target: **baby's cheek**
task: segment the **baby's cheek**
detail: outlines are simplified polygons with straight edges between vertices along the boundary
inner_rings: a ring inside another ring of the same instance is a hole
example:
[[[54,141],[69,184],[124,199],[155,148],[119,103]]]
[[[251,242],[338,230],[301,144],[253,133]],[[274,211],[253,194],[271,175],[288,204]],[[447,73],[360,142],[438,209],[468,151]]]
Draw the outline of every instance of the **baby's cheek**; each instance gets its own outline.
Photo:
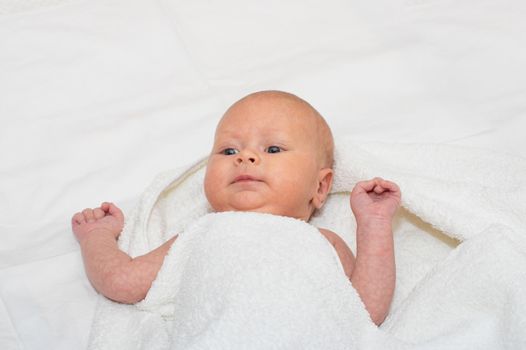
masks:
[[[217,211],[218,199],[218,193],[219,193],[217,185],[216,185],[211,181],[205,181],[204,188],[205,196],[207,200],[214,210]]]

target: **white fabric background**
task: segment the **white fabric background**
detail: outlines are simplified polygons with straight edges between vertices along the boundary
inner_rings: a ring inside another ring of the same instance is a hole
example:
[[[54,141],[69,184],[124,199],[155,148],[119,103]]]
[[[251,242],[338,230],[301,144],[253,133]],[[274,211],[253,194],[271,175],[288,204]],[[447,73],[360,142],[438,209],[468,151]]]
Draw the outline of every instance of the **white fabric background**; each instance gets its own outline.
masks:
[[[336,135],[352,135],[357,140],[444,143],[480,147],[526,157],[526,142],[522,134],[526,127],[526,71],[522,68],[526,58],[526,5],[520,0],[456,1],[400,0],[371,2],[352,0],[266,2],[231,0],[219,2],[166,0],[150,0],[60,1],[0,1],[0,276],[0,348],[5,349],[81,349],[87,338],[96,295],[85,278],[78,247],[68,225],[73,212],[109,199],[128,209],[158,171],[188,165],[208,153],[215,125],[226,107],[245,94],[260,89],[281,89],[291,91],[311,102],[326,118]]]

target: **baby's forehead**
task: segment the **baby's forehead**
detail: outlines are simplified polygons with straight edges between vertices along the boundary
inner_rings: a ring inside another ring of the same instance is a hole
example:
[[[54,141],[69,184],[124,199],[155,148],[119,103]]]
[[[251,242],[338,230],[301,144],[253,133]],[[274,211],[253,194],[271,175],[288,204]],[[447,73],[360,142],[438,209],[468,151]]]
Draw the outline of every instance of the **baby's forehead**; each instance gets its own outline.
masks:
[[[306,138],[311,142],[315,142],[317,131],[316,124],[307,118],[288,115],[272,115],[265,114],[257,115],[225,116],[218,126],[216,132],[216,137],[226,138],[231,137],[239,138],[243,137],[248,138],[253,137],[282,139],[293,139],[300,140]]]
[[[276,125],[271,123],[264,125],[255,125],[251,123],[246,123],[247,127],[243,127],[242,123],[226,123],[216,130],[216,137],[225,138],[249,138],[255,135],[265,138],[284,138],[290,134],[287,129],[281,128]]]
[[[218,123],[218,128],[226,127],[232,124],[242,125],[255,123],[266,126],[265,122],[272,123],[276,123],[276,130],[279,124],[282,127],[287,124],[300,124],[304,126],[315,127],[318,123],[316,111],[308,104],[298,98],[295,99],[281,96],[265,97],[255,96],[257,97],[246,97],[238,101],[229,108]]]
[[[263,91],[251,94],[241,99],[235,103],[225,112],[218,125],[216,131],[216,135],[224,129],[231,127],[235,129],[241,126],[248,126],[256,120],[263,123],[256,123],[267,128],[272,126],[276,129],[275,132],[283,131],[281,122],[286,121],[287,129],[294,128],[310,140],[307,141],[315,146],[324,154],[324,158],[329,159],[329,164],[332,164],[332,157],[333,148],[332,133],[328,125],[325,120],[317,110],[307,102],[295,95],[286,92],[278,91]]]

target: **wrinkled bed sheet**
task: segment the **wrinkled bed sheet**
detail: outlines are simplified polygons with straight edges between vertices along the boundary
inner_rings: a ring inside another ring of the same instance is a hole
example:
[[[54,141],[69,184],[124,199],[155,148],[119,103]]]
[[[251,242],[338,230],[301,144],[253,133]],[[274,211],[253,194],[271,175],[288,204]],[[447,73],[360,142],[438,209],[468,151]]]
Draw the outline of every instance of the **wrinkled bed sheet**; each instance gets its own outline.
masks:
[[[518,0],[500,1],[444,1],[402,0],[374,2],[333,0],[323,2],[226,0],[219,3],[192,0],[40,1],[0,1],[0,239],[0,349],[60,349],[83,348],[86,343],[97,296],[85,278],[78,246],[70,232],[69,219],[74,211],[111,199],[129,212],[147,183],[170,162],[175,167],[185,167],[207,154],[216,122],[229,104],[250,91],[265,89],[289,90],[308,100],[325,116],[336,135],[350,135],[358,141],[415,142],[461,144],[526,157],[526,142],[522,134],[526,127],[525,22],[526,4]]]

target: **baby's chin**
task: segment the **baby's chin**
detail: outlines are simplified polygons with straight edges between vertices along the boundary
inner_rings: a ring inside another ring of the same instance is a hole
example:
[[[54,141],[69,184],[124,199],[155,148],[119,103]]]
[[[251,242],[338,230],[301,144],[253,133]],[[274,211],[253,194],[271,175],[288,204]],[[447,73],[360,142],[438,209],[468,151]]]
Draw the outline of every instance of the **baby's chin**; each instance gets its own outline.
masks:
[[[268,202],[263,194],[257,191],[242,191],[234,193],[227,196],[225,196],[224,200],[219,202],[217,206],[217,211],[254,211],[262,209],[269,207]]]
[[[230,211],[243,212],[255,212],[273,214],[276,212],[269,208],[265,206],[257,205],[254,203],[244,203],[231,203],[217,207],[213,207],[214,212],[226,212]]]
[[[213,208],[215,212],[227,212],[231,211],[238,212],[251,212],[258,213],[269,214],[294,218],[305,221],[309,221],[309,217],[301,214],[302,213],[294,213],[279,207],[268,205],[257,205],[254,203],[248,203],[240,203],[237,205],[228,205],[217,208]]]
[[[248,198],[243,199],[245,200],[236,200],[224,203],[220,203],[212,206],[214,212],[225,212],[229,211],[246,212],[254,212],[272,214],[278,215],[282,215],[280,210],[262,201]]]
[[[270,214],[295,218],[301,220],[308,221],[311,214],[307,207],[303,210],[299,210],[297,205],[282,205],[283,203],[278,200],[272,201],[259,191],[243,191],[243,192],[239,192],[221,201],[211,202],[210,203],[214,212],[225,212],[229,211],[248,212],[253,212]]]

